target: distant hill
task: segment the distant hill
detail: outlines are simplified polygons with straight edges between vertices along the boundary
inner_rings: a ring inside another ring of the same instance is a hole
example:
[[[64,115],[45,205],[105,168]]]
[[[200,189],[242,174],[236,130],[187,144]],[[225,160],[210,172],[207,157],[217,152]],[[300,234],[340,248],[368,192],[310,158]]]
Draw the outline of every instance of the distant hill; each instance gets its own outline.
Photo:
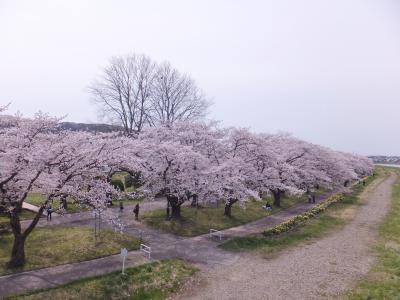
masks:
[[[121,131],[122,127],[114,125],[104,124],[89,124],[83,123],[65,122],[61,122],[59,125],[60,128],[64,130],[79,131],[96,132],[107,133]]]
[[[374,163],[389,164],[399,164],[400,166],[400,156],[369,156],[369,158],[373,160]]]

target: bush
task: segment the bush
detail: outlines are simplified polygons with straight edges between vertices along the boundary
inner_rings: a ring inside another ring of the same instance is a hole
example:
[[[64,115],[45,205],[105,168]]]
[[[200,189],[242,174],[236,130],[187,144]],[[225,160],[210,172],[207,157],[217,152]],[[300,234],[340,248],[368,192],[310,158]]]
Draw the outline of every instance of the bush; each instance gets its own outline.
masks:
[[[286,232],[290,230],[311,218],[315,217],[320,213],[324,211],[333,204],[343,201],[344,197],[343,193],[339,193],[331,196],[308,211],[302,214],[293,217],[267,230],[265,230],[263,234],[266,236],[278,235],[282,233]]]
[[[141,173],[139,172],[134,172],[134,173],[126,175],[124,178],[125,186],[126,188],[131,187],[137,188],[141,186],[142,185],[141,178]]]
[[[114,187],[120,189],[118,190],[124,191],[125,189],[124,183],[120,179],[116,178],[114,180],[114,177],[111,181],[111,183]]]
[[[128,188],[134,186],[134,179],[131,175],[127,175],[124,177],[125,187]]]

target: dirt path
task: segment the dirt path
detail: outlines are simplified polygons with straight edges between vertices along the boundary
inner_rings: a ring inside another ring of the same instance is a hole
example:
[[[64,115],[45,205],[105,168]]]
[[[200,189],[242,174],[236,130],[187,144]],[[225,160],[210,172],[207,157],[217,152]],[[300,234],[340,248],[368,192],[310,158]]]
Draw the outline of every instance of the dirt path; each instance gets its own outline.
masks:
[[[242,256],[233,264],[225,267],[217,266],[206,269],[199,275],[198,283],[185,291],[178,299],[199,299],[203,300],[212,299],[253,299],[324,299],[341,298],[344,292],[350,288],[355,281],[367,273],[375,259],[369,251],[369,246],[376,236],[377,225],[381,222],[388,211],[390,206],[392,186],[397,176],[393,174],[383,181],[372,184],[363,194],[363,202],[353,220],[341,230],[331,234],[308,245],[299,246],[283,252],[279,257],[269,260],[247,254]]]

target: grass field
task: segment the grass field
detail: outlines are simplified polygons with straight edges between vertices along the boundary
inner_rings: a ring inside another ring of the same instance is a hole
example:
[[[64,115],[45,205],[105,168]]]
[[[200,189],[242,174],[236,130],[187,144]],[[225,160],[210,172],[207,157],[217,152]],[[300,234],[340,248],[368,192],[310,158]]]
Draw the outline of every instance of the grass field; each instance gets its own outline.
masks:
[[[28,210],[23,209],[20,215],[20,219],[22,220],[33,219],[35,216],[37,214]],[[0,214],[0,223],[9,223],[9,218],[8,216],[4,214]]]
[[[101,276],[76,281],[56,288],[38,291],[20,296],[7,298],[8,299],[24,299],[29,300],[40,299],[64,300],[97,299],[116,299],[159,300],[164,299],[173,293],[178,291],[182,284],[197,270],[180,260],[174,259],[155,262],[131,268],[127,268],[123,276],[120,271]]]
[[[241,251],[254,251],[265,257],[273,255],[286,248],[300,244],[322,236],[333,230],[343,226],[348,220],[352,210],[356,210],[358,204],[359,196],[365,187],[359,184],[352,186],[352,194],[346,196],[343,201],[334,205],[316,217],[309,220],[301,225],[290,231],[276,236],[267,237],[261,234],[257,235],[252,235],[245,237],[234,238],[229,240],[220,246],[223,249],[236,252]],[[385,172],[381,171],[375,177],[371,177],[366,180],[366,187],[374,180],[381,176],[385,176]]]
[[[33,205],[38,206],[40,207],[43,203],[45,198],[42,194],[38,193],[29,193],[26,199],[26,202]],[[86,209],[88,208],[83,207],[69,199],[68,200],[68,206],[67,213],[73,213],[81,211]],[[54,202],[53,200],[53,209],[56,210],[59,208],[59,201],[55,200]]]
[[[26,202],[36,206],[40,206],[42,205],[44,200],[44,196],[42,194],[38,193],[30,193],[27,197]],[[68,202],[68,206],[67,213],[74,213],[88,210],[89,209],[87,206],[81,205],[78,204],[69,199]],[[125,206],[130,205],[135,205],[136,203],[140,203],[141,200],[132,200],[124,199],[120,201],[116,200],[113,201],[114,207],[119,207],[119,202],[123,202],[124,207]],[[53,203],[53,208],[56,212],[59,207],[59,201],[55,200]]]
[[[50,228],[36,228],[26,240],[25,251],[27,262],[23,270],[26,270],[52,266],[67,263],[87,260],[118,253],[122,247],[129,250],[138,249],[140,241],[132,237],[109,230],[101,230],[100,234],[95,241],[93,229],[86,227],[55,227]],[[0,234],[0,274],[4,274],[11,271],[5,269],[5,263],[9,260],[12,246],[13,238],[12,233]],[[17,272],[22,270],[13,270]]]
[[[354,300],[369,299],[400,299],[400,179],[394,187],[392,197],[392,205],[391,210],[386,219],[379,229],[379,238],[374,249],[378,259],[376,264],[365,279],[362,280],[354,290],[349,294],[349,298]],[[395,171],[400,173],[400,170],[396,169]]]
[[[146,224],[163,231],[183,236],[194,236],[203,234],[208,232],[210,228],[220,230],[241,225],[264,217],[280,211],[300,202],[305,201],[305,197],[285,197],[282,199],[281,208],[273,207],[272,212],[261,208],[265,201],[250,201],[246,204],[245,208],[241,208],[238,203],[232,206],[232,217],[224,216],[224,204],[217,208],[211,207],[202,207],[200,208],[186,207],[181,208],[182,219],[178,221],[169,221],[165,219],[165,209],[157,210],[145,213],[142,218]],[[272,203],[272,199],[268,199],[269,203]]]

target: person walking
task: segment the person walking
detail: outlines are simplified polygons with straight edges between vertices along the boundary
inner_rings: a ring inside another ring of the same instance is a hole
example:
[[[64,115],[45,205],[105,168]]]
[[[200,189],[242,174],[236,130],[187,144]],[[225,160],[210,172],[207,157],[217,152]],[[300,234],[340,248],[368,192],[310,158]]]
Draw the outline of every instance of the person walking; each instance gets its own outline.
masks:
[[[312,196],[312,203],[314,203],[315,205],[316,201],[316,197],[314,193]]]
[[[312,197],[309,193],[308,198],[308,203],[310,203],[310,205],[312,201]]]
[[[133,212],[135,216],[135,220],[138,220],[139,212],[140,208],[138,203],[137,203],[133,210]]]
[[[52,206],[50,203],[47,207],[46,212],[47,210],[47,221],[51,221],[52,219],[52,210],[53,212],[52,207]]]
[[[170,207],[169,202],[168,202],[166,210],[166,220],[170,220]]]
[[[124,205],[123,207],[123,202],[121,201],[119,206],[120,212],[121,215],[123,213]]]

